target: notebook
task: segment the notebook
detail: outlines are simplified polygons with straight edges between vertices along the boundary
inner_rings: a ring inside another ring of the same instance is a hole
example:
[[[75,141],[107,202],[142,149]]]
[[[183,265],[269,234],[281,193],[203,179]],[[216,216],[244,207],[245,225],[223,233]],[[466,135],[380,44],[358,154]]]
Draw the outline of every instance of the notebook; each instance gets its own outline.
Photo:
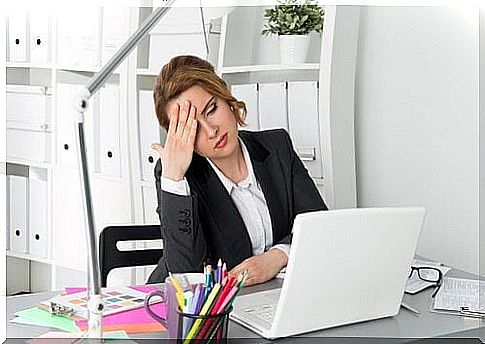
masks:
[[[268,339],[290,336],[332,327],[396,315],[399,310],[407,279],[425,214],[424,208],[363,208],[305,213],[296,216],[293,226],[293,239],[286,274],[282,288],[239,296],[235,301],[231,319]]]

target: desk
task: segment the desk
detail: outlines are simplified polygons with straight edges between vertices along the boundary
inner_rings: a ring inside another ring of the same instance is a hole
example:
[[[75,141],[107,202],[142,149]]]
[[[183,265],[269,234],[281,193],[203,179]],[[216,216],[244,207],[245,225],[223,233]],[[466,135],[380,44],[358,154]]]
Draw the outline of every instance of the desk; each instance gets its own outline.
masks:
[[[306,334],[301,337],[301,341],[294,338],[281,339],[277,342],[292,343],[299,342],[310,343],[321,342],[314,338],[323,337],[332,338],[331,343],[351,342],[388,343],[409,342],[416,338],[444,337],[449,338],[478,338],[485,339],[485,320],[474,318],[434,313],[428,311],[432,302],[431,295],[433,290],[429,289],[414,295],[405,294],[403,301],[412,307],[420,311],[420,314],[415,314],[405,309],[401,308],[397,316],[333,328]],[[15,312],[31,307],[57,294],[53,291],[34,294],[8,297],[6,301],[7,320],[12,319]],[[7,343],[17,342],[12,338],[35,337],[50,331],[46,328],[16,324],[8,322],[6,327]],[[269,342],[232,321],[229,327],[229,337],[234,338],[246,338],[240,342],[258,343]],[[243,289],[244,294],[279,287],[283,280],[275,279],[264,284]],[[132,339],[165,338],[167,332],[132,335]],[[452,269],[446,276],[459,277],[472,277],[472,275]],[[469,342],[479,342],[477,339]]]

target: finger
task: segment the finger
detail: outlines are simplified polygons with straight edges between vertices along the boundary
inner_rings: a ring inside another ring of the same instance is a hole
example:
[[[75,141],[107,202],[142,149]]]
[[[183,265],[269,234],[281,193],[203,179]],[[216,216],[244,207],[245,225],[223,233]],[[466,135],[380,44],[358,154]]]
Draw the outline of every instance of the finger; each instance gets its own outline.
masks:
[[[191,106],[189,101],[185,100],[179,112],[179,116],[177,126],[177,130],[176,132],[179,137],[183,137],[184,128],[185,128],[190,109]]]
[[[177,126],[179,116],[180,108],[179,104],[177,103],[176,103],[169,107],[169,116],[170,120],[169,125],[168,135],[172,135],[175,133]]]
[[[193,142],[195,139],[195,134],[193,133],[194,129],[196,133],[197,123],[195,119],[195,114],[196,110],[194,106],[191,106],[191,107],[185,128],[184,129],[184,133],[183,138],[185,142]],[[195,129],[194,127],[195,124]]]
[[[151,146],[151,148],[157,151],[160,156],[162,156],[164,149],[164,148],[161,144],[155,143],[154,142]]]

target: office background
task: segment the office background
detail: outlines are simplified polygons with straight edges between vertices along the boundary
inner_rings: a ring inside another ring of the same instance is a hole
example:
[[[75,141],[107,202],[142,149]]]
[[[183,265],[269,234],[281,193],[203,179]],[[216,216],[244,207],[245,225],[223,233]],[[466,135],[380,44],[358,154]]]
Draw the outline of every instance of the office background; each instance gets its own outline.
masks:
[[[334,13],[335,29],[324,32],[324,40],[314,37],[307,64],[321,64],[300,70],[256,71],[257,67],[275,60],[275,41],[259,38],[257,22],[245,35],[238,29],[238,21],[262,19],[242,9],[235,10],[225,19],[214,20],[210,36],[211,60],[220,62],[222,56],[227,64],[226,79],[250,95],[257,82],[260,91],[269,84],[276,89],[280,83],[304,82],[310,91],[319,80],[318,101],[319,110],[317,140],[321,171],[309,166],[321,191],[333,207],[360,206],[423,205],[428,210],[417,253],[471,272],[479,272],[479,211],[478,24],[478,8],[426,7],[368,7],[346,6]],[[46,105],[55,104],[57,116],[53,132],[43,128],[43,140],[56,134],[55,143],[47,143],[44,162],[12,158],[8,151],[18,148],[23,141],[7,142],[7,171],[10,187],[26,188],[26,181],[15,177],[28,177],[29,192],[41,188],[35,195],[46,195],[45,204],[52,209],[63,209],[64,214],[55,214],[45,219],[37,213],[52,231],[47,233],[45,246],[25,248],[23,253],[15,253],[16,246],[8,239],[7,291],[58,289],[66,284],[85,284],[85,245],[79,194],[74,191],[78,188],[74,137],[69,130],[69,123],[63,123],[70,115],[60,116],[69,106],[69,100],[96,69],[96,61],[75,60],[90,55],[79,55],[78,46],[72,44],[71,35],[87,42],[84,47],[101,53],[94,54],[104,62],[150,9],[144,8],[116,12],[100,11],[92,28],[101,25],[103,33],[112,32],[111,38],[89,48],[89,42],[100,33],[95,30],[81,34],[71,32],[77,25],[71,10],[57,16],[59,25],[66,29],[51,38],[58,48],[56,65],[13,62],[11,49],[7,69],[7,84],[49,86],[33,94],[47,100]],[[150,88],[167,51],[159,51],[154,42],[176,36],[165,25],[160,27],[119,70],[93,103],[93,111],[101,109],[101,116],[89,116],[93,145],[100,151],[89,152],[94,176],[93,187],[95,200],[110,200],[98,205],[96,220],[98,227],[115,223],[154,223],[156,202],[151,175],[151,165],[157,158],[146,144],[163,137],[163,133],[154,131],[155,119],[149,113]],[[200,43],[192,47],[203,54],[206,49],[199,30],[189,30],[175,20],[171,27],[180,36]],[[143,269],[112,276],[112,283],[130,283],[143,281],[147,271]],[[219,32],[224,26],[227,34],[222,55]],[[242,73],[232,73],[228,67],[246,66]],[[29,196],[33,209],[43,202]],[[56,166],[52,165],[48,153],[56,157]],[[245,39],[255,50],[244,49]],[[327,142],[332,145],[330,154],[325,152]],[[14,87],[9,94],[23,93]],[[49,233],[58,244],[54,248]],[[259,124],[268,118],[260,115]],[[282,96],[278,92],[268,100]],[[333,39],[332,46],[325,37]],[[195,15],[192,24],[198,23]]]

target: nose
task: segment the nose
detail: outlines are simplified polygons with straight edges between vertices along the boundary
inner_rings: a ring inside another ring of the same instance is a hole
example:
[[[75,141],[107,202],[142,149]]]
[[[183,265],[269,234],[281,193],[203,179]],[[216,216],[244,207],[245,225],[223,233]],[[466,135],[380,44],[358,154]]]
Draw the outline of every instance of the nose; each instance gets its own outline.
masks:
[[[212,124],[204,118],[200,118],[198,121],[199,123],[199,127],[201,127],[203,131],[205,131],[206,134],[209,139],[211,140],[216,138],[218,133],[218,127],[219,126]]]

